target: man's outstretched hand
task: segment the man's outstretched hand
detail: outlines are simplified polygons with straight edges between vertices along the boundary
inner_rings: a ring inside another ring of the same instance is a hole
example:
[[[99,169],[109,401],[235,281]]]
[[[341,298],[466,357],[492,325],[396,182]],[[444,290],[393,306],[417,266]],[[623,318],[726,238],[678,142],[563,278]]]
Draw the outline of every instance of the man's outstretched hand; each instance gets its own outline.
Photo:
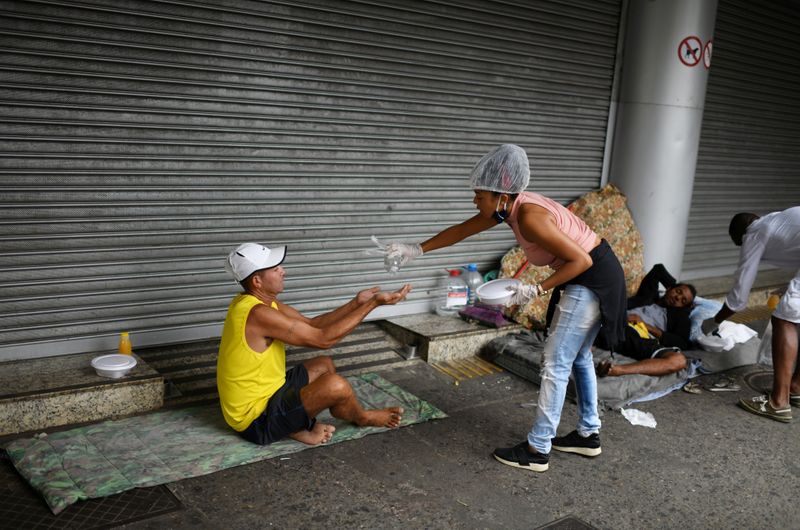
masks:
[[[369,289],[361,290],[356,296],[356,300],[359,305],[365,304],[371,300],[376,294],[380,292],[380,288],[376,286]]]
[[[380,305],[392,305],[402,301],[411,290],[411,285],[406,283],[403,287],[393,292],[388,292],[382,291],[375,294],[375,300]]]

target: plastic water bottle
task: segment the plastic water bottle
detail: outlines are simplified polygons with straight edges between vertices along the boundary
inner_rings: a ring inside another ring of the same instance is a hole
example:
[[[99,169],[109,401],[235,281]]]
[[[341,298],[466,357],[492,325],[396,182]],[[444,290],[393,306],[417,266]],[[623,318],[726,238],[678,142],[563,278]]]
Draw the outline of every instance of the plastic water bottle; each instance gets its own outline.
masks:
[[[385,269],[391,274],[397,274],[400,269],[402,257],[399,255],[395,255],[391,256],[387,255],[384,261]]]
[[[479,286],[483,284],[483,279],[477,268],[477,264],[473,263],[468,264],[465,276],[465,282],[468,287],[468,305],[474,305],[476,301],[476,293]]]
[[[466,307],[468,300],[468,288],[466,283],[461,277],[461,270],[455,269],[449,271],[449,275],[445,279],[443,285],[443,300],[436,308],[436,313],[443,316],[456,316],[460,310]]]
[[[132,355],[132,346],[129,334],[129,332],[121,332],[120,336],[118,348],[118,352],[121,354]]]

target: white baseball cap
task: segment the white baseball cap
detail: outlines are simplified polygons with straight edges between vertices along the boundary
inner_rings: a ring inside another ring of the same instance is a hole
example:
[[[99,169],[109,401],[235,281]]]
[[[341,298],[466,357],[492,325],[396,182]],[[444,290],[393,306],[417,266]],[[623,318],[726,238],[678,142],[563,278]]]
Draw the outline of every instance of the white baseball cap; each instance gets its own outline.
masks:
[[[225,265],[226,270],[239,282],[245,279],[252,274],[257,271],[278,266],[285,260],[287,246],[279,246],[270,248],[260,244],[251,242],[241,244],[228,255]]]

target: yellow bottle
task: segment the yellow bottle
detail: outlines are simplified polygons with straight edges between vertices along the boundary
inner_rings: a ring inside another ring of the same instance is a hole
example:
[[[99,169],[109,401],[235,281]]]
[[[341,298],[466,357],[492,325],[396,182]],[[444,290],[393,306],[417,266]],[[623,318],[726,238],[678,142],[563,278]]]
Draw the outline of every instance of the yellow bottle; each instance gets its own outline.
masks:
[[[120,337],[118,351],[121,354],[132,355],[132,345],[130,339],[129,332],[121,332]]]
[[[768,306],[770,310],[775,310],[775,309],[779,303],[780,299],[780,295],[772,293],[769,297],[767,301],[767,306]]]

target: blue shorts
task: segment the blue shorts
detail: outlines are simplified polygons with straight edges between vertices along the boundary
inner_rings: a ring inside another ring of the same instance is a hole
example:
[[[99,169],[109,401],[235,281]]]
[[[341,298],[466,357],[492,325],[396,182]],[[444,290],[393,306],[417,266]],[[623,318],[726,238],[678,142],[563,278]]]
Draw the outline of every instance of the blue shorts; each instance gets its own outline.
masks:
[[[264,412],[259,416],[243,431],[239,433],[245,440],[261,445],[271,444],[295,432],[303,430],[311,430],[316,422],[316,418],[309,418],[300,398],[300,390],[309,383],[307,368],[301,364],[287,370],[285,383],[271,397]]]

